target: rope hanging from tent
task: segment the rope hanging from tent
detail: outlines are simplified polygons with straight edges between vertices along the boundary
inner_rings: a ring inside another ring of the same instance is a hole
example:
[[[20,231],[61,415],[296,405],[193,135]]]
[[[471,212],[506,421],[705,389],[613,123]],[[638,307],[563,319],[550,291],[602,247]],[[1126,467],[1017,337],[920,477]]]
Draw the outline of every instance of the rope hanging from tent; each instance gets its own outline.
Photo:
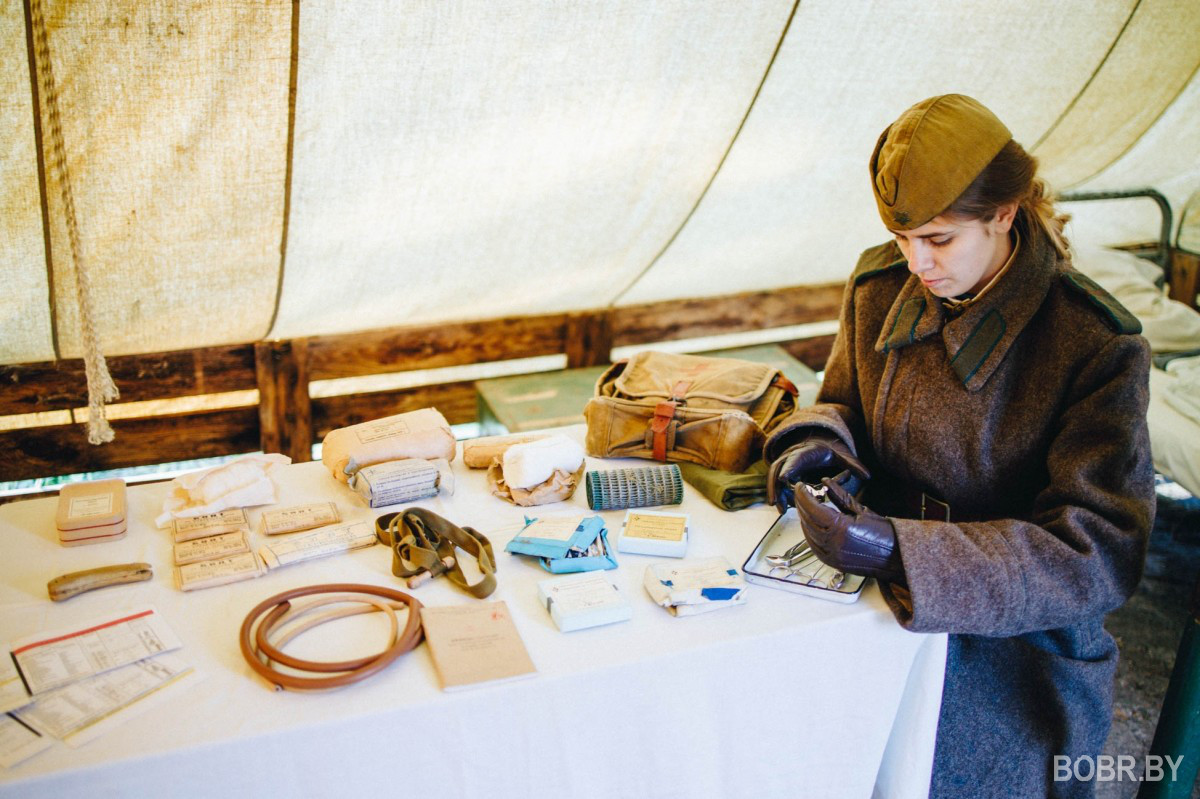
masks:
[[[91,287],[78,226],[68,174],[56,86],[53,75],[45,23],[41,0],[30,0],[30,16],[35,42],[35,66],[48,112],[51,146],[50,163],[60,190],[76,281],[76,291],[88,391],[88,441],[96,445],[112,441],[114,433],[106,418],[104,404],[119,398],[119,392],[109,373],[95,329]]]

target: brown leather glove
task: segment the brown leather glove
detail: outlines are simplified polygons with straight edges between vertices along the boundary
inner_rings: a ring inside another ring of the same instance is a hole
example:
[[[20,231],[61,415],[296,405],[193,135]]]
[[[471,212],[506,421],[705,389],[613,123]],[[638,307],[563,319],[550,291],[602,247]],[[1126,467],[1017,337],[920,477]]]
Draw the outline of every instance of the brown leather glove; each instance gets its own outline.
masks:
[[[793,503],[796,483],[816,484],[822,477],[833,477],[846,473],[846,488],[851,493],[857,493],[863,481],[869,478],[869,471],[850,451],[844,442],[835,434],[819,428],[810,431],[799,441],[793,444],[771,463],[767,478],[768,503],[775,505],[782,514]]]
[[[874,512],[863,505],[833,479],[823,478],[820,485],[827,490],[826,503],[805,486],[797,487],[794,499],[803,529],[814,554],[824,563],[845,572],[873,577],[883,581],[907,585],[894,527],[889,519]]]

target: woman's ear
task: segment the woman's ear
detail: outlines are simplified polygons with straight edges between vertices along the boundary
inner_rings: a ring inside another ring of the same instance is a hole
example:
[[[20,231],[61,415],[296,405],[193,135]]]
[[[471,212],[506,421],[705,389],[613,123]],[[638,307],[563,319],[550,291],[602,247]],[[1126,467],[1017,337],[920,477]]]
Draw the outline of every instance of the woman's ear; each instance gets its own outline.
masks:
[[[998,207],[992,220],[992,232],[998,234],[1007,234],[1010,230],[1013,224],[1018,207],[1018,202],[1011,202]]]

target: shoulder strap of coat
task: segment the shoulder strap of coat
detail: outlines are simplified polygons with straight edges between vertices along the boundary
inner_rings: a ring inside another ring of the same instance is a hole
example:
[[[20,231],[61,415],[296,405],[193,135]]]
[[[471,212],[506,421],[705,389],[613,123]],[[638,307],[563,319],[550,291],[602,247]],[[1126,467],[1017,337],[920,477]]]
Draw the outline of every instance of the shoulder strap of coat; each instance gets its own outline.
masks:
[[[1114,297],[1093,280],[1077,270],[1067,269],[1061,273],[1064,283],[1072,290],[1085,296],[1098,311],[1107,324],[1117,332],[1124,334],[1137,334],[1142,332],[1142,326],[1139,320]]]
[[[893,242],[889,242],[867,250],[861,256],[851,276],[854,286],[858,285],[865,280],[873,276],[905,265],[906,261],[898,246]]]

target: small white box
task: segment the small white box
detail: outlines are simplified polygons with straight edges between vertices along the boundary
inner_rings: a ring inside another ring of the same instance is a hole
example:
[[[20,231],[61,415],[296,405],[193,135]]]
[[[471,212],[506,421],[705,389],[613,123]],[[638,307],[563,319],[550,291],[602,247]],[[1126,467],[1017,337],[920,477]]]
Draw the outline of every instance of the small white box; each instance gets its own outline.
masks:
[[[688,514],[659,511],[631,510],[626,511],[617,548],[619,552],[683,558],[687,551],[690,522]]]
[[[566,632],[628,620],[632,615],[632,607],[617,587],[599,572],[587,572],[542,580],[538,584],[539,601],[548,611],[561,632]]]

